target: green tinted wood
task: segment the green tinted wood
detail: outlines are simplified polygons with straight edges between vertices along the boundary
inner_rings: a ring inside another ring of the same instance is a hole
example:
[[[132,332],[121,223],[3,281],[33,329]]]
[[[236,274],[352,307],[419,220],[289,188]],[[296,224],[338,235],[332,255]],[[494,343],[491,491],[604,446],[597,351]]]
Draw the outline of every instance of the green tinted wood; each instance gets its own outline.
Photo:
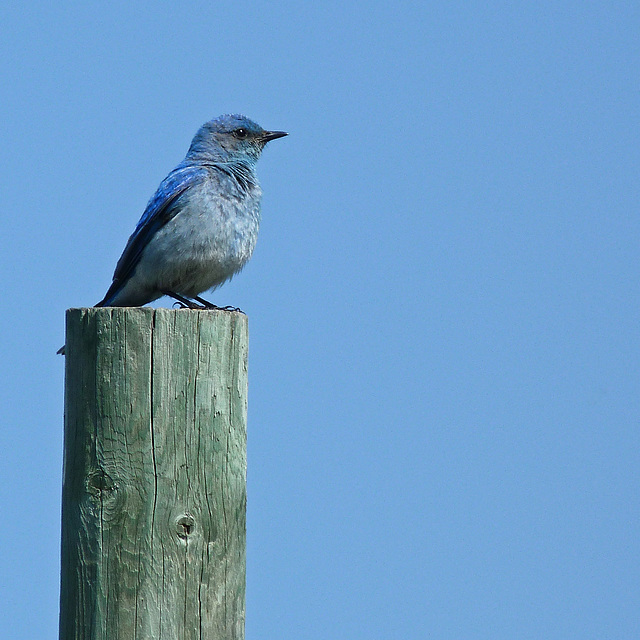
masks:
[[[246,429],[247,391],[247,316],[232,312],[130,308],[70,309],[67,315],[60,639],[111,640],[244,639],[245,591]]]

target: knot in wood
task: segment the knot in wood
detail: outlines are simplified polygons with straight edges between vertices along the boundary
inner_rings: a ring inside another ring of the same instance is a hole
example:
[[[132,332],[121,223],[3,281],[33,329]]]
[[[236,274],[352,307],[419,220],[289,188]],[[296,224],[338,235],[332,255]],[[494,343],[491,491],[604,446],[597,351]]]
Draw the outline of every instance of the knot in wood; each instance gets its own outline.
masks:
[[[87,481],[87,488],[92,495],[96,497],[107,497],[115,488],[115,481],[102,469],[97,469],[89,474]]]
[[[185,539],[192,534],[195,528],[195,520],[190,514],[184,514],[176,519],[176,532],[180,538]]]

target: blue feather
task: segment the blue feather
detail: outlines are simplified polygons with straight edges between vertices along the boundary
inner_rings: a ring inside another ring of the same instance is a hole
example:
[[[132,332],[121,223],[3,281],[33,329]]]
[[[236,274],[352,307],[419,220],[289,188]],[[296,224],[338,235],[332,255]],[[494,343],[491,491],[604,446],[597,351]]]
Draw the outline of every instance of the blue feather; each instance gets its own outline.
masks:
[[[206,169],[196,166],[181,163],[164,179],[148,203],[116,266],[112,283],[104,298],[95,306],[109,306],[111,300],[124,285],[133,272],[139,261],[143,251],[157,231],[176,215],[180,210],[179,203],[181,198],[189,188],[203,182],[207,174]]]

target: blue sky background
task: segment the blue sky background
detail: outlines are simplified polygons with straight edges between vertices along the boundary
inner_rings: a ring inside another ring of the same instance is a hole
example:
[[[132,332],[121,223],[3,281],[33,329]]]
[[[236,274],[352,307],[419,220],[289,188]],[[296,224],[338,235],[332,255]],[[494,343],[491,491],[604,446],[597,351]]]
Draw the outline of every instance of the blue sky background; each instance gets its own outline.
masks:
[[[636,2],[410,2],[380,3],[114,2],[103,5],[65,1],[2,6],[0,133],[2,336],[0,508],[5,520],[0,552],[0,636],[14,640],[57,637],[64,361],[54,353],[63,342],[65,308],[92,305],[104,295],[127,238],[160,180],[182,158],[198,126],[223,112],[242,112],[267,128],[288,130],[290,137],[269,144],[258,167],[264,193],[262,230],[254,257],[243,273],[210,298],[245,309],[250,321],[249,482],[247,640],[394,640],[398,638],[604,639],[640,638],[639,219],[640,5]]]

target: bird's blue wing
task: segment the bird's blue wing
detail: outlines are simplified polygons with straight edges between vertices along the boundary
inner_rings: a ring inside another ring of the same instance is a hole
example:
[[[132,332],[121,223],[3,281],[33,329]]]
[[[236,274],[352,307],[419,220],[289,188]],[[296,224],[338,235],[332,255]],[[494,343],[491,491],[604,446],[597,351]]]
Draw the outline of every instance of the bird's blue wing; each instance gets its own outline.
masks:
[[[106,306],[108,302],[125,283],[139,262],[142,252],[156,232],[177,214],[180,209],[176,206],[179,200],[189,188],[203,181],[208,173],[205,168],[190,165],[178,165],[162,182],[154,195],[148,203],[116,266],[112,284],[105,296],[96,306]]]

